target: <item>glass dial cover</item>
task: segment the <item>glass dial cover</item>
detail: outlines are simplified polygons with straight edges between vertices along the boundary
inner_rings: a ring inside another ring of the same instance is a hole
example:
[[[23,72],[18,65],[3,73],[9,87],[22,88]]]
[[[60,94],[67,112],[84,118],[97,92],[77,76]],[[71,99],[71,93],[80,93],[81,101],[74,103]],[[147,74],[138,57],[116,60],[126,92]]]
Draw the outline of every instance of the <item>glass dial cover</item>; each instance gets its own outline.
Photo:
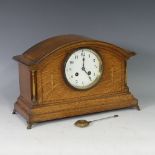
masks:
[[[83,48],[81,49],[75,50],[68,58],[65,64],[65,76],[69,84],[73,87],[77,89],[87,89],[93,87],[100,79],[102,74],[103,68],[102,60],[101,59],[99,55],[94,50],[87,48]]]

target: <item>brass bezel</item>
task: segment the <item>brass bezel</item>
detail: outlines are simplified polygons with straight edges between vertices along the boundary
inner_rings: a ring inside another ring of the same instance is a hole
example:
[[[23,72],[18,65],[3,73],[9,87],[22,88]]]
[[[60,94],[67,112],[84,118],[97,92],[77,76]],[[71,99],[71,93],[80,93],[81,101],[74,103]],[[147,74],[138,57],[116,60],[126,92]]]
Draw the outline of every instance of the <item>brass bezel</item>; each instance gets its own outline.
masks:
[[[77,90],[87,90],[92,88],[98,84],[103,74],[103,61],[100,54],[98,53],[100,52],[98,52],[92,48],[88,47],[80,47],[82,48],[78,48],[72,51],[72,52],[68,54],[66,60],[65,58],[64,68],[64,72],[63,70],[64,74],[65,80],[66,81],[68,85]],[[95,80],[94,82],[89,85],[85,87],[81,87],[72,85],[67,78],[66,75],[65,71],[66,65],[68,61],[72,54],[76,53],[78,51],[82,49],[87,49],[91,50],[92,53],[96,56],[99,61],[100,64],[99,65],[100,69],[99,67],[100,74]]]

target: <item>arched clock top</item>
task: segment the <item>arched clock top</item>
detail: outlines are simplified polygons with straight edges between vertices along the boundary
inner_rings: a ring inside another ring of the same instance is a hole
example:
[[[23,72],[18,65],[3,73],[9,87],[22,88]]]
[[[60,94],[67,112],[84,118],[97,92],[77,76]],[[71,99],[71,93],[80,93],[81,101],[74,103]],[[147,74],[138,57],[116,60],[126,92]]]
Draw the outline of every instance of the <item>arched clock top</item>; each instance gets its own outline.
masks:
[[[135,53],[121,48],[117,46],[116,45],[101,41],[96,40],[86,37],[78,35],[62,35],[54,37],[53,37],[40,42],[27,50],[22,55],[14,56],[13,59],[28,66],[31,66],[39,64],[47,57],[52,54],[56,52],[58,52],[62,49],[66,49],[71,48],[75,49],[81,46],[86,47],[90,46],[88,47],[94,46],[104,49],[111,52],[113,54],[120,56],[124,59],[126,60],[135,55]]]

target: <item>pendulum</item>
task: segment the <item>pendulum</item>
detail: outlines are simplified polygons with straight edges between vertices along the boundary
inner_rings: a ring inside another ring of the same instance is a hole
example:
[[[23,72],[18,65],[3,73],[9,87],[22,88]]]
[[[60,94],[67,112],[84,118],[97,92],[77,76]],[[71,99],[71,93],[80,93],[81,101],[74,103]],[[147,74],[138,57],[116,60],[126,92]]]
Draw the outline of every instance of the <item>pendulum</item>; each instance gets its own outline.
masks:
[[[84,120],[79,120],[74,123],[75,126],[82,128],[86,127],[90,125],[90,123],[102,120],[112,118],[118,117],[118,115],[113,115],[115,116],[110,116],[103,118],[98,119],[90,121]]]

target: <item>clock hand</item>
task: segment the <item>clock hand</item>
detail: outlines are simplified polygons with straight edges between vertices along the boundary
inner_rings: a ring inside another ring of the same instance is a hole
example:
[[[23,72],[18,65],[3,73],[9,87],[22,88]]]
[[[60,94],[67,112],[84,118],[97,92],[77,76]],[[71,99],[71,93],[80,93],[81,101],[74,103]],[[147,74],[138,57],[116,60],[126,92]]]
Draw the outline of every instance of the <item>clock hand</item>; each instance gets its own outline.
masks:
[[[83,71],[88,75],[88,74],[85,69],[84,67]]]
[[[85,69],[84,71],[88,76],[90,80],[91,82],[92,80],[90,76],[89,77],[88,71],[87,73]]]
[[[92,81],[91,77],[90,77],[88,72],[86,72],[85,68],[82,68],[82,69],[88,76],[91,81]]]
[[[84,63],[85,59],[86,58],[81,59],[83,60],[82,70],[86,73],[91,81],[92,81],[91,76],[90,78],[89,74],[85,69]]]
[[[83,64],[81,69],[87,73],[85,69],[84,63],[85,59],[86,58],[81,59],[83,60]]]
[[[81,59],[83,60],[82,70],[86,69],[85,68],[84,64],[85,58]]]

